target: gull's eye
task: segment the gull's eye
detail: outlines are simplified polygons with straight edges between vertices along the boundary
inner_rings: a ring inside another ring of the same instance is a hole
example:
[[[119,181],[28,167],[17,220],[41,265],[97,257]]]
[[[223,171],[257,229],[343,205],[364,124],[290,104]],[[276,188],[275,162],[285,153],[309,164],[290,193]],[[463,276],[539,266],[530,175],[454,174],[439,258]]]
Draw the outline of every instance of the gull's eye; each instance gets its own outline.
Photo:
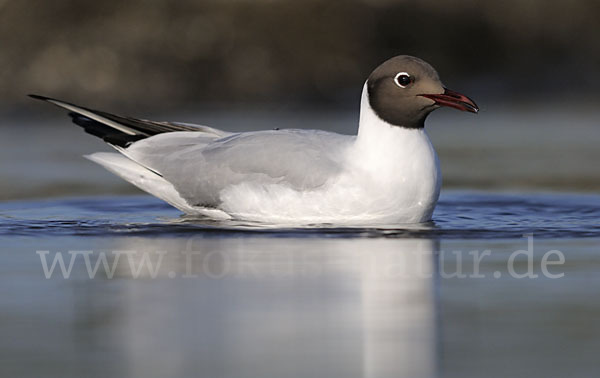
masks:
[[[395,76],[394,81],[399,87],[404,88],[408,86],[413,80],[411,76],[408,73],[404,72],[400,72]]]

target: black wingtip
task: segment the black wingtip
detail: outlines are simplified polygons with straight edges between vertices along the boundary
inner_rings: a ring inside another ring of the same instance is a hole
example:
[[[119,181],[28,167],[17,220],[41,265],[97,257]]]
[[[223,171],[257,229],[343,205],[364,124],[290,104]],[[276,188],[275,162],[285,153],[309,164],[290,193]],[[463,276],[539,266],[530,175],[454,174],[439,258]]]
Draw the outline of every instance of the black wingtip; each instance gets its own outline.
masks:
[[[34,99],[46,101],[51,100],[51,98],[39,95],[33,94],[28,94],[27,96],[32,98]]]

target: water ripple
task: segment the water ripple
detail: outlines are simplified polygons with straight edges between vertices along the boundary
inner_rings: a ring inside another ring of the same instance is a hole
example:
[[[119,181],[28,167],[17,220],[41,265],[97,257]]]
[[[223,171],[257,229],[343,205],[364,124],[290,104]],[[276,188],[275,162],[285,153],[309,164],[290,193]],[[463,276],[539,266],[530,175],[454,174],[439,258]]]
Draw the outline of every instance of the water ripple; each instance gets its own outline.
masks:
[[[503,238],[521,238],[525,233],[544,238],[575,238],[600,236],[600,196],[595,195],[542,193],[516,194],[473,192],[448,192],[443,195],[434,215],[434,222],[416,225],[383,225],[376,227],[337,227],[333,225],[313,225],[305,227],[277,227],[266,224],[230,221],[216,221],[181,216],[179,212],[158,200],[148,196],[136,196],[73,198],[37,201],[6,202],[0,205],[0,235],[36,237],[41,235],[118,236],[133,235],[172,237],[200,234],[204,237],[240,236],[299,237],[320,237],[353,238],[358,237],[476,239]]]

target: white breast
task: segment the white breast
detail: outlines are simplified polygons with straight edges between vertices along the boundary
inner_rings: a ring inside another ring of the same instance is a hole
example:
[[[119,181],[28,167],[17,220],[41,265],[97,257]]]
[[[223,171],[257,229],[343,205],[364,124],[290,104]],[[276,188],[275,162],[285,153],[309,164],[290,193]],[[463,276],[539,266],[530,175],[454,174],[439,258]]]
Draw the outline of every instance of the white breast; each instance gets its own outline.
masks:
[[[362,171],[362,185],[368,185],[373,209],[379,209],[389,221],[402,222],[422,222],[430,219],[439,196],[441,177],[437,155],[424,129],[410,129],[391,125],[380,119],[374,112],[369,104],[366,84],[363,90],[359,130],[357,139],[349,160],[356,169]]]

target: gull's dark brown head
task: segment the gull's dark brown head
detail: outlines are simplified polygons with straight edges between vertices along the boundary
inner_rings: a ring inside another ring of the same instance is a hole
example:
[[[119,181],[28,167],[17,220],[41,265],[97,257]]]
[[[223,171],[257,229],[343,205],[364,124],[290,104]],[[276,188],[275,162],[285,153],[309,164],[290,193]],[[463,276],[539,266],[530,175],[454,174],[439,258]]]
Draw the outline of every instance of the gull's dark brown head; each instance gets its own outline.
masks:
[[[477,113],[479,109],[475,102],[462,94],[445,88],[440,80],[438,75],[434,68],[424,61],[416,57],[401,55],[388,60],[375,69],[368,78],[367,85],[369,104],[379,118],[392,125],[410,128],[423,128],[425,119],[430,112],[442,106],[446,106],[469,112]]]

